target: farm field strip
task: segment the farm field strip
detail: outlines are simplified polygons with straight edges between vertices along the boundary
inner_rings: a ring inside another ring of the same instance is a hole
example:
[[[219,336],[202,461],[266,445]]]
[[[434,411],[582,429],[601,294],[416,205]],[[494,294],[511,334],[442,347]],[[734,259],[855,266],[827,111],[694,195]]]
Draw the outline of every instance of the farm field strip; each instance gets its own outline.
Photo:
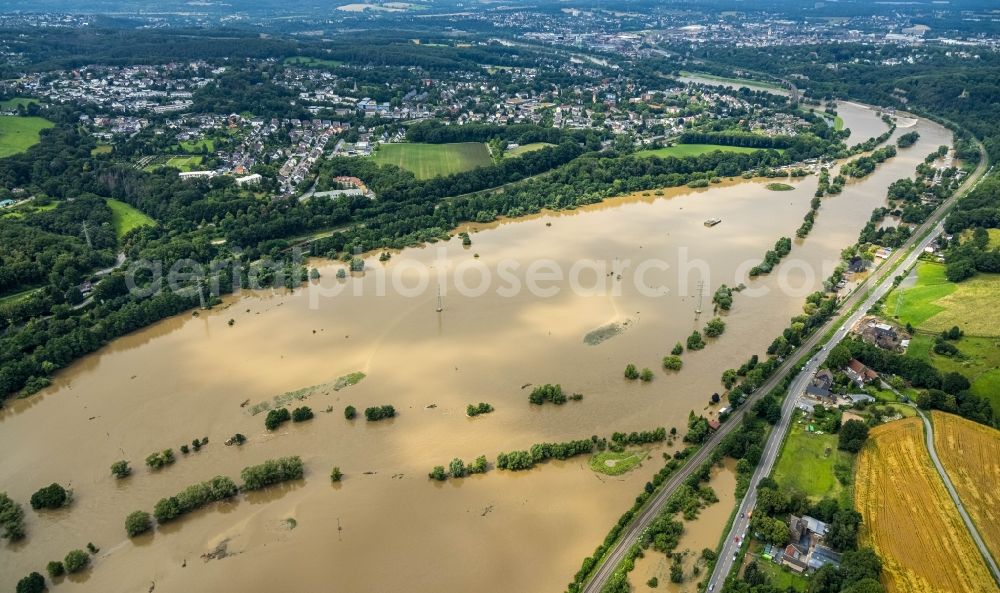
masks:
[[[901,593],[937,591],[954,593],[988,591],[996,585],[933,466],[924,444],[922,421],[918,418],[908,418],[874,428],[860,456],[856,474],[855,503],[863,518],[860,536],[862,544],[873,547],[883,560],[883,581],[889,593]]]
[[[995,489],[1000,482],[1000,432],[988,427],[951,414],[934,411],[931,415],[934,425],[935,449],[966,510],[971,516],[978,530],[994,558],[1000,557],[1000,498]]]

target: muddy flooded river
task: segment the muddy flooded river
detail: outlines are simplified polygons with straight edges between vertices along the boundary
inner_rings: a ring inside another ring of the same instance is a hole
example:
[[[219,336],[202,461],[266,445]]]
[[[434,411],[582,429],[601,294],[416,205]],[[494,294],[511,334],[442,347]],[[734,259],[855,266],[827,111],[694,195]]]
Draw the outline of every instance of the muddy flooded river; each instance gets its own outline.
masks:
[[[735,506],[736,462],[731,459],[724,459],[722,467],[713,468],[713,474],[707,485],[713,489],[719,500],[703,509],[693,521],[684,521],[684,531],[674,552],[682,554],[683,580],[679,583],[672,582],[670,575],[671,560],[667,555],[650,550],[637,561],[629,579],[635,592],[652,593],[658,590],[664,590],[674,593],[693,593],[698,591],[698,585],[705,578],[705,563],[700,554],[706,548],[714,551],[718,545]],[[647,584],[655,576],[659,585],[654,589]],[[695,575],[695,566],[699,572]]]
[[[386,263],[371,256],[365,273],[337,280],[338,262],[315,262],[322,276],[311,289],[236,295],[214,310],[179,316],[125,337],[58,374],[52,388],[0,410],[0,486],[26,508],[27,539],[0,551],[0,587],[10,590],[21,576],[92,542],[101,548],[90,570],[58,587],[68,591],[131,592],[248,591],[472,591],[491,593],[560,591],[662,462],[663,446],[651,450],[652,460],[618,478],[595,474],[582,457],[517,473],[495,471],[463,480],[436,484],[426,477],[432,466],[527,447],[534,444],[673,425],[683,432],[689,410],[704,411],[724,369],[740,365],[751,353],[762,353],[833,267],[842,247],[852,243],[893,180],[912,174],[927,152],[951,140],[944,128],[921,120],[919,142],[824,202],[811,233],[773,274],[749,282],[745,274],[781,236],[794,236],[817,185],[816,176],[793,181],[794,191],[769,191],[764,180],[730,181],[704,189],[679,188],[618,198],[591,207],[469,228],[473,244],[465,248],[458,239],[398,252]],[[124,516],[219,473],[235,478],[245,466],[283,455],[301,455],[306,467],[305,481],[207,508],[134,540],[124,537]],[[356,386],[317,393],[302,403],[316,411],[316,419],[268,433],[245,406],[306,386],[325,384],[357,370],[368,376]],[[748,285],[726,316],[726,333],[702,351],[683,354],[684,370],[670,376],[659,369],[662,356],[712,317],[710,297],[720,283]],[[75,500],[67,510],[38,513],[26,504],[32,492],[54,481],[74,488]],[[211,444],[155,474],[142,465],[147,454],[207,436]],[[585,398],[562,406],[530,406],[526,384],[557,383]],[[881,133],[886,127],[866,108],[845,106],[839,111],[856,137]],[[345,420],[342,411],[348,403],[358,408],[392,403],[399,417],[378,423]],[[652,383],[626,382],[621,373],[628,362],[655,370]],[[124,457],[135,467],[132,478],[115,482],[108,465]],[[594,346],[583,341],[586,334],[615,323],[619,332]],[[470,420],[465,406],[488,401],[497,411]],[[223,441],[238,431],[250,439],[243,447],[225,447]],[[331,485],[328,475],[335,464],[347,475],[341,484]],[[436,275],[446,271],[439,301]],[[702,223],[713,216],[723,221],[710,229]]]

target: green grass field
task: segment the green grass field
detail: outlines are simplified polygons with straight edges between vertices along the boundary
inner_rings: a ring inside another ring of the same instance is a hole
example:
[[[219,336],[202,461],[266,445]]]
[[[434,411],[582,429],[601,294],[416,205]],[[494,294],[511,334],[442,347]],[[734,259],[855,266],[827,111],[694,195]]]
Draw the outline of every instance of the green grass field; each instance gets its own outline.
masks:
[[[22,152],[39,142],[41,130],[53,127],[53,123],[43,118],[37,117],[0,116],[0,158],[5,157]]]
[[[795,187],[788,184],[776,182],[767,184],[767,189],[774,191],[791,191]]]
[[[413,172],[418,179],[426,179],[439,176],[445,176],[492,164],[492,160],[485,144],[477,143],[433,144],[402,143],[381,145],[373,157],[379,165],[391,164]]]
[[[203,157],[195,155],[196,156],[184,156],[172,157],[166,161],[166,166],[176,168],[184,172],[196,170],[198,166],[202,164]]]
[[[0,109],[15,109],[20,106],[26,106],[33,104],[39,104],[40,102],[38,99],[25,97],[16,97],[14,98],[0,101]]]
[[[697,156],[719,150],[725,152],[750,153],[761,149],[705,144],[678,144],[671,146],[662,148],[645,150],[634,153],[640,157],[675,157],[680,158]]]
[[[934,303],[939,299],[951,294],[955,291],[956,285],[948,281],[945,276],[946,267],[942,264],[927,262],[919,262],[916,269],[916,283],[912,286],[906,288],[900,287],[896,288],[886,297],[885,306],[886,314],[897,320],[902,324],[909,323],[918,328],[929,319],[941,312],[943,307]]]
[[[992,337],[1000,336],[1000,310],[997,306],[1000,293],[1000,274],[978,274],[974,277],[956,284],[953,292],[937,300],[935,304],[944,310],[928,319],[921,327],[931,331],[941,331],[957,325],[970,335]]]
[[[769,560],[759,559],[759,565],[763,572],[768,575],[771,586],[780,591],[788,591],[789,588],[797,592],[804,593],[807,591],[809,582],[805,576],[791,572],[788,568],[782,567]]]
[[[196,141],[183,141],[179,143],[179,145],[183,151],[190,153],[200,153],[203,147],[204,147],[208,153],[214,152],[215,148],[214,141],[209,138],[203,138]]]
[[[112,220],[115,231],[118,238],[123,237],[126,233],[135,228],[146,225],[152,226],[156,226],[156,221],[142,212],[128,204],[117,200],[109,198],[105,200],[112,211]]]
[[[954,343],[961,353],[956,356],[945,356],[934,354],[932,350],[935,337],[925,334],[916,334],[912,340],[906,355],[930,362],[941,372],[957,372],[965,376],[972,384],[971,388],[972,392],[989,400],[996,413],[1000,415],[1000,337],[980,337],[966,336]]]
[[[1000,368],[993,368],[978,376],[972,384],[970,391],[979,396],[989,400],[994,411],[994,416],[1000,416]]]
[[[509,150],[504,153],[504,157],[516,157],[524,154],[530,152],[543,149],[543,148],[555,146],[554,144],[543,142],[539,142],[537,143],[532,143],[521,145],[516,148]]]
[[[108,154],[112,152],[112,146],[104,144],[100,144],[91,150],[91,154],[93,155]]]
[[[596,472],[608,475],[621,475],[631,470],[640,465],[643,460],[647,457],[649,451],[643,450],[638,451],[625,451],[621,452],[605,451],[600,452],[592,457],[589,464],[591,469]]]
[[[0,306],[17,303],[27,298],[32,294],[40,290],[40,288],[30,288],[18,292],[10,293],[6,295],[0,296]]]
[[[919,262],[917,269],[917,282],[913,287],[896,289],[887,297],[885,308],[887,314],[902,323],[909,323],[919,329],[937,333],[957,325],[970,335],[991,337],[1000,335],[1000,309],[996,308],[997,297],[1000,293],[1000,274],[979,274],[958,284],[950,282],[945,277],[946,265],[930,262]]]
[[[1000,249],[1000,229],[987,229],[989,237],[989,249],[993,250]],[[961,239],[963,243],[972,236],[972,230],[965,230],[961,235]]]
[[[773,477],[781,486],[802,492],[811,498],[816,499],[826,497],[838,498],[844,488],[836,478],[834,468],[839,460],[850,465],[853,461],[850,454],[837,449],[837,436],[833,434],[820,434],[806,432],[807,421],[800,424],[796,421],[791,426],[790,431],[774,469]]]

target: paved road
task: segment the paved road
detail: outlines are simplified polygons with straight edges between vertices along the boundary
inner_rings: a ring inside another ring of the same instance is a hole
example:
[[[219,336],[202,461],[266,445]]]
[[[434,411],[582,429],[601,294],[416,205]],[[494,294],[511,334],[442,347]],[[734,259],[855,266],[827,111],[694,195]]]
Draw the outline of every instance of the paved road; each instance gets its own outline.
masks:
[[[757,486],[761,478],[770,475],[790,423],[796,401],[827,356],[830,349],[845,337],[849,328],[858,322],[876,302],[892,289],[895,274],[890,272],[868,293],[863,303],[834,334],[821,351],[806,364],[791,385],[782,407],[782,418],[768,438],[762,459],[752,477],[747,494],[741,502],[737,516],[724,542],[719,559],[709,579],[709,592],[720,588],[730,571],[748,532],[749,520],[747,516],[755,507]],[[978,184],[986,170],[985,157],[977,169],[950,199],[943,204],[913,235],[911,239],[877,270],[875,275],[882,274],[887,270],[906,270],[913,266],[922,252],[943,229],[943,217],[955,201]],[[933,229],[908,253],[906,249],[929,228]],[[825,326],[814,335],[821,336],[829,330]],[[977,543],[981,542],[976,532],[970,529]],[[860,287],[853,296],[864,295]],[[984,555],[992,560],[987,551]],[[964,510],[959,507],[965,519]],[[845,303],[845,308],[852,306]]]
[[[939,460],[934,443],[933,434],[933,426],[925,414],[918,409],[918,413],[924,423],[926,446],[935,467],[966,526],[997,583],[1000,583],[1000,570],[981,537],[977,529],[965,509],[948,475]]]

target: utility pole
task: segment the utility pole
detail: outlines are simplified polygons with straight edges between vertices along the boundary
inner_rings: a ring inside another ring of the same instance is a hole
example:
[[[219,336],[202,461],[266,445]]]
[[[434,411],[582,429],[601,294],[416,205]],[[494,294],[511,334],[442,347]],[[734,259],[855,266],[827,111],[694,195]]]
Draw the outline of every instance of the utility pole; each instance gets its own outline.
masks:
[[[702,312],[702,306],[704,291],[704,281],[699,281],[698,290],[698,302],[695,311],[695,319],[697,320]]]
[[[440,312],[439,313],[443,311],[443,303],[441,291],[440,286],[438,288],[437,301],[436,312]]]

